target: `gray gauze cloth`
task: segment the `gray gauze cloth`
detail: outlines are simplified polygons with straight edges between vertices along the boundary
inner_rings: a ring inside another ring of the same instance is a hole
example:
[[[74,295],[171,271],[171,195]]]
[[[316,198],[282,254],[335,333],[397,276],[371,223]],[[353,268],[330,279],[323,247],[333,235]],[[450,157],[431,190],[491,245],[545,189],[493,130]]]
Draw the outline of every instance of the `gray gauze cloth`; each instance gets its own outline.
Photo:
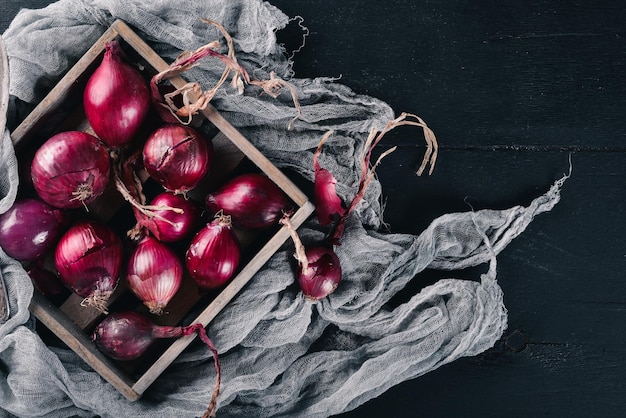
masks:
[[[335,293],[315,304],[304,299],[295,282],[292,269],[293,243],[287,241],[241,292],[206,329],[221,354],[223,381],[218,403],[220,416],[264,417],[287,416],[324,417],[353,409],[397,384],[419,376],[463,356],[473,356],[493,346],[508,325],[502,290],[496,280],[496,255],[540,213],[553,209],[565,176],[527,207],[448,214],[435,220],[419,235],[382,232],[381,185],[374,180],[364,200],[350,217],[340,246],[336,248],[343,270],[343,280]],[[358,95],[332,79],[292,79],[290,60],[276,40],[276,31],[289,25],[289,18],[272,5],[256,0],[62,0],[41,10],[21,10],[4,35],[10,58],[12,107],[9,116],[14,123],[25,114],[15,103],[36,104],[116,18],[126,21],[169,63],[183,50],[193,50],[213,40],[223,39],[215,28],[199,21],[199,16],[221,22],[233,37],[238,59],[255,79],[268,78],[271,71],[293,83],[302,107],[302,116],[289,131],[286,126],[296,113],[288,91],[274,99],[250,85],[241,96],[230,86],[224,86],[212,104],[278,167],[290,169],[313,181],[313,152],[326,130],[336,131],[326,144],[319,162],[336,176],[338,194],[349,200],[358,188],[361,151],[370,128],[380,128],[395,115],[388,105],[374,98]],[[20,264],[0,252],[0,262],[10,298],[11,318],[0,326],[0,409],[13,416],[192,417],[202,415],[210,399],[215,377],[211,354],[202,343],[192,343],[137,402],[128,401],[68,348],[47,347],[36,332],[28,307],[34,288]],[[479,280],[451,278],[431,284],[394,309],[387,302],[425,268],[453,270],[484,264],[489,267]],[[16,195],[17,167],[8,132],[4,133],[1,151],[0,172],[1,213],[10,207]],[[184,76],[211,87],[223,69],[218,61],[207,59]],[[323,238],[325,230],[312,218],[299,230],[304,243]]]

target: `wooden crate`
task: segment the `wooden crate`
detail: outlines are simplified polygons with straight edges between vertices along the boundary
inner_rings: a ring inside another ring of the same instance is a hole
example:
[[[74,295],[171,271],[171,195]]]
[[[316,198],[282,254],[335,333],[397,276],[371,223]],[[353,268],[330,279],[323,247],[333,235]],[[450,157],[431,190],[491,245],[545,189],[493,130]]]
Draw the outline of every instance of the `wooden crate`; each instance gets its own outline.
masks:
[[[194,335],[171,340],[155,346],[151,352],[134,362],[119,362],[110,359],[97,350],[90,338],[90,332],[103,315],[97,310],[80,306],[81,297],[72,295],[61,301],[53,301],[36,291],[29,308],[36,318],[128,399],[136,401],[159,376],[194,339]],[[32,112],[11,134],[19,161],[26,165],[31,154],[44,141],[57,131],[73,129],[90,131],[82,106],[82,90],[89,76],[100,63],[106,43],[112,40],[118,40],[132,60],[145,67],[144,71],[155,73],[166,69],[168,64],[161,58],[123,22],[118,19],[69,71]],[[191,312],[200,312],[190,323],[200,323],[207,326],[290,236],[286,227],[277,226],[268,233],[251,236],[238,230],[239,237],[250,244],[244,252],[246,262],[227,286],[213,296],[200,296],[191,278],[186,276],[178,293],[166,308],[167,314],[151,318],[156,324],[175,325]],[[222,181],[245,162],[274,181],[292,200],[296,209],[291,222],[297,229],[315,209],[304,193],[210,105],[201,115],[215,126],[217,134],[212,138],[215,151],[211,172],[222,172],[222,177],[211,175],[206,187],[211,188]],[[112,189],[90,205],[90,216],[103,221],[112,221],[125,203]],[[108,304],[124,303],[128,294],[123,278]],[[187,82],[180,77],[170,80],[175,87],[180,87]],[[142,310],[141,304],[135,301],[132,308]]]

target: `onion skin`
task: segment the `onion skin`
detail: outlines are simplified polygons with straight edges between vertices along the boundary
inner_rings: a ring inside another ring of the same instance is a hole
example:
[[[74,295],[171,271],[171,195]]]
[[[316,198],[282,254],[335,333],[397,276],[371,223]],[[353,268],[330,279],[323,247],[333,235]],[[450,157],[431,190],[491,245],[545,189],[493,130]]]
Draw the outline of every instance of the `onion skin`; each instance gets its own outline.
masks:
[[[0,216],[0,245],[8,255],[20,261],[32,261],[41,257],[56,244],[68,222],[68,218],[64,210],[53,207],[39,199],[18,199],[9,210]]]
[[[83,305],[93,306],[106,314],[106,303],[117,285],[121,269],[123,254],[122,244],[120,239],[111,228],[103,224],[91,221],[81,221],[70,228],[60,239],[54,255],[54,262],[62,282],[78,295],[84,297]]]
[[[213,147],[212,142],[206,139],[193,129],[187,126],[171,124],[167,124],[155,130],[146,140],[142,153],[144,166],[149,175],[167,190],[179,194],[184,194],[198,185],[204,178],[209,170],[213,155]]]
[[[192,240],[186,253],[186,268],[201,290],[206,291],[222,287],[230,280],[237,269],[239,264],[241,251],[239,242],[232,227],[230,217],[221,215],[208,224],[197,233]]]
[[[76,208],[86,205],[94,200],[103,193],[109,181],[111,165],[108,151],[97,138],[87,133],[79,131],[67,131],[56,134],[46,141],[37,151],[34,156],[31,167],[31,175],[34,187],[41,199],[53,206],[60,208]]]
[[[84,90],[83,99],[86,117],[97,136],[110,148],[120,147],[131,141],[139,131],[151,108],[150,92],[147,80],[133,67],[122,61],[121,55],[121,49],[117,41],[110,41],[105,47],[105,53],[101,64],[90,77]]]
[[[132,292],[149,308],[151,313],[161,315],[165,307],[176,293],[182,284],[183,267],[181,262],[175,253],[163,243],[151,236],[144,236],[140,241],[129,258],[127,272],[127,281]]]
[[[231,216],[233,224],[248,229],[262,229],[277,224],[284,212],[288,210],[290,203],[284,192],[272,181],[265,174],[251,173],[237,176],[226,183],[216,191],[206,196],[206,205],[212,212],[216,213],[222,210],[224,214]]]
[[[336,254],[330,247],[320,246],[307,247],[305,251],[308,262],[306,269],[303,269],[302,263],[298,265],[297,274],[298,283],[306,299],[316,301],[333,293],[341,281],[341,267],[339,259]]]
[[[146,227],[154,237],[163,242],[174,242],[179,241],[189,236],[193,231],[194,227],[199,226],[201,211],[197,204],[181,195],[177,195],[170,192],[163,192],[153,198],[150,205],[155,208],[151,211],[158,216],[149,217],[136,212],[139,227]],[[173,208],[181,210],[182,214],[177,212],[166,208]],[[164,209],[155,209],[160,206]]]

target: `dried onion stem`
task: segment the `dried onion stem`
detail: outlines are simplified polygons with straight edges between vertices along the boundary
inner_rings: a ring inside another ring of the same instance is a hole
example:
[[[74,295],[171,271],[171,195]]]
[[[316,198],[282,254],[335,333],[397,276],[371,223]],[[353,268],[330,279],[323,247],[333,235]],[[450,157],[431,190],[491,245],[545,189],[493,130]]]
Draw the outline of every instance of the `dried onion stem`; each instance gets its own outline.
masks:
[[[284,88],[288,89],[297,112],[296,116],[289,122],[288,129],[292,128],[293,124],[302,114],[300,105],[295,88],[288,82],[280,78],[272,71],[269,80],[256,80],[251,78],[245,69],[237,61],[232,38],[223,25],[213,20],[201,18],[202,22],[215,26],[225,38],[228,52],[224,55],[218,51],[220,45],[219,41],[213,41],[193,51],[183,51],[168,68],[154,76],[150,83],[152,97],[159,109],[164,109],[167,113],[161,112],[161,116],[168,121],[174,121],[184,124],[191,123],[193,116],[206,108],[218,90],[232,73],[231,84],[237,90],[239,94],[243,94],[245,84],[258,86],[267,94],[276,99]],[[207,56],[218,58],[224,63],[225,67],[219,80],[212,88],[205,90],[196,82],[187,83],[183,86],[161,96],[158,86],[162,81],[170,79],[198,65],[198,61]],[[180,95],[182,101],[182,106],[176,106],[174,99]]]

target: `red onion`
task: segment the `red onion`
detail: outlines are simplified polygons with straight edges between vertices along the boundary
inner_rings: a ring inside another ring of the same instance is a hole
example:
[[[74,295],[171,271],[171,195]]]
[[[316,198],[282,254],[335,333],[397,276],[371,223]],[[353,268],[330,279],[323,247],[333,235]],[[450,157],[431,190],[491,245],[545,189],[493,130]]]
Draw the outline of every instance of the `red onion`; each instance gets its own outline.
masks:
[[[340,261],[336,254],[330,246],[320,245],[312,245],[305,248],[290,221],[290,214],[287,213],[281,218],[280,223],[285,226],[289,231],[295,246],[295,256],[298,261],[297,276],[298,283],[306,299],[316,301],[333,293],[340,283],[342,274]]]
[[[131,291],[149,308],[151,313],[161,315],[163,310],[178,290],[182,281],[183,270],[182,263],[174,252],[163,243],[151,236],[144,236],[132,253],[128,261],[127,280]]]
[[[55,245],[67,223],[68,219],[64,211],[53,207],[39,199],[18,199],[9,210],[0,216],[0,245],[9,256],[21,261],[32,261],[42,256]]]
[[[105,53],[101,64],[90,77],[85,88],[83,97],[86,116],[95,133],[107,146],[112,148],[121,146],[131,141],[138,131],[145,119],[151,107],[151,98],[147,80],[134,68],[122,61],[122,51],[117,41],[110,41],[105,47]]]
[[[89,203],[101,195],[109,182],[110,162],[108,151],[97,138],[84,132],[76,131],[66,131],[55,135],[46,141],[36,152],[32,162],[31,173],[34,187],[40,197],[46,202],[53,206],[61,208],[76,208]]]
[[[61,238],[57,246],[54,257],[55,265],[62,281],[78,295],[84,297],[83,305],[93,306],[106,314],[106,303],[117,285],[122,262],[122,244],[120,239],[111,228],[103,224],[91,221],[80,221],[69,229]]]
[[[150,204],[151,212],[150,216],[136,210],[136,215],[138,222],[137,228],[147,228],[154,237],[161,241],[168,242],[175,242],[187,237],[198,223],[200,218],[200,208],[192,201],[186,198],[181,195],[177,195],[170,192],[163,192],[155,197]]]
[[[238,226],[249,229],[260,229],[276,224],[283,214],[288,208],[290,203],[284,192],[272,181],[265,175],[253,173],[238,176],[230,180],[216,191],[207,195],[206,202],[209,209],[215,213],[221,210],[232,217],[232,222]]]
[[[221,372],[217,350],[207,335],[204,326],[199,323],[181,327],[163,326],[155,325],[147,318],[133,311],[124,311],[110,314],[96,327],[92,335],[93,340],[98,349],[111,358],[123,361],[133,360],[139,357],[152,345],[155,340],[163,338],[174,338],[197,333],[202,341],[206,344],[212,353],[216,370],[216,382],[210,403],[203,417],[215,416],[216,403],[220,388]]]
[[[199,231],[191,241],[186,254],[186,266],[191,276],[202,290],[209,290],[219,288],[228,282],[235,272],[239,264],[241,250],[238,239],[233,230],[230,217],[219,213],[214,220]]]
[[[341,267],[339,259],[334,251],[329,247],[321,246],[305,247],[305,252],[307,259],[307,265],[305,268],[301,262],[297,270],[297,277],[298,283],[305,297],[310,300],[315,301],[327,296],[334,292],[341,280]]]
[[[345,223],[349,215],[357,206],[363,198],[367,188],[374,177],[376,168],[383,158],[394,151],[398,147],[393,147],[382,153],[371,168],[370,163],[373,150],[388,132],[400,126],[406,125],[420,127],[423,131],[427,147],[422,163],[416,174],[421,175],[426,168],[430,165],[429,174],[432,174],[437,156],[438,143],[433,132],[419,116],[408,113],[403,113],[398,117],[388,122],[382,130],[378,131],[372,128],[364,145],[364,150],[361,156],[361,170],[358,190],[345,209],[335,189],[336,180],[330,172],[320,166],[318,160],[323,144],[332,135],[333,131],[328,131],[322,138],[314,154],[315,185],[314,190],[316,211],[319,223],[324,226],[332,224],[327,240],[331,244],[339,244],[345,229]]]
[[[178,194],[183,194],[197,186],[207,173],[213,156],[213,144],[190,127],[172,124],[168,124],[159,128],[150,135],[144,144],[143,153],[143,162],[148,174],[166,189]]]
[[[317,217],[320,225],[325,226],[338,221],[345,214],[345,209],[342,204],[341,198],[336,194],[336,179],[329,171],[321,167],[318,160],[324,143],[331,136],[332,132],[331,130],[324,135],[315,152],[313,161],[314,165],[314,198]]]

